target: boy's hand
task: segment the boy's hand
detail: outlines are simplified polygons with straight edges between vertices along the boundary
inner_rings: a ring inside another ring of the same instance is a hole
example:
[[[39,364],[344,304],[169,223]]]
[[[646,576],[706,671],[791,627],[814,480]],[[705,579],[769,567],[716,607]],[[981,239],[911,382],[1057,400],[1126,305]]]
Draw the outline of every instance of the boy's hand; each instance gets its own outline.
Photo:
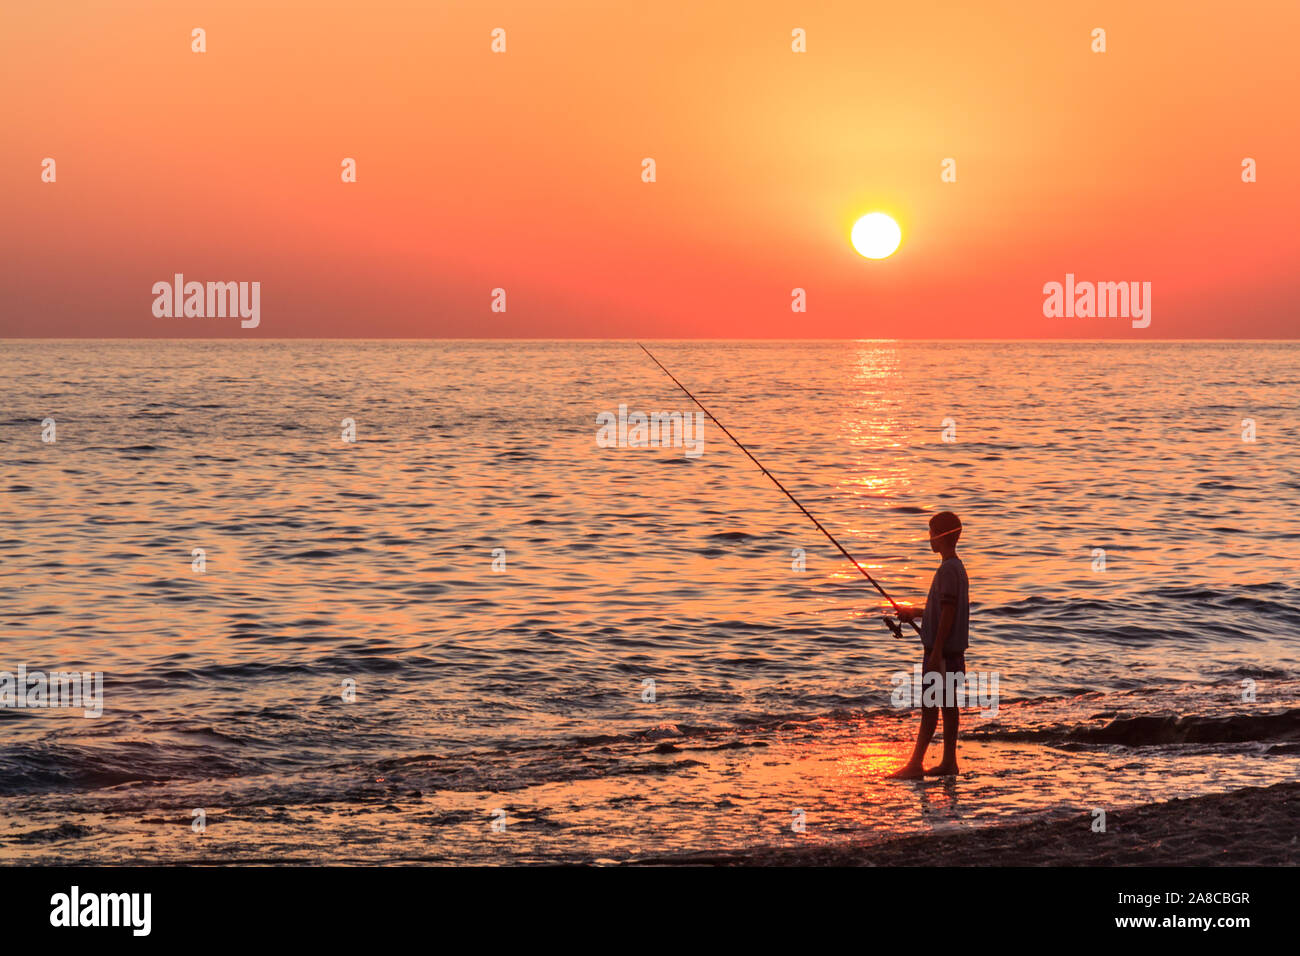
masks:
[[[945,669],[944,665],[945,661],[944,655],[942,651],[942,645],[936,641],[935,645],[927,656],[927,671],[944,673]]]
[[[904,623],[908,623],[922,616],[924,608],[900,607],[897,612],[898,619]]]

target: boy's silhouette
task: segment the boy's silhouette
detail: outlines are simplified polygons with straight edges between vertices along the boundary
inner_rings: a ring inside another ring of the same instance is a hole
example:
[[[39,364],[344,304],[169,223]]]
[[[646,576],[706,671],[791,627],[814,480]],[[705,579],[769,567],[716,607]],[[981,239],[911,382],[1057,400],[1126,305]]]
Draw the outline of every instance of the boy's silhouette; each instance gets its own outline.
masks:
[[[966,571],[955,550],[962,528],[960,520],[954,513],[945,511],[934,515],[929,522],[931,549],[943,558],[934,576],[924,608],[904,608],[898,613],[901,620],[910,621],[918,616],[922,617],[921,635],[924,648],[924,672],[965,673],[964,655],[968,645],[969,611],[969,587]],[[943,708],[943,756],[940,763],[928,769],[923,768],[923,759],[938,722],[938,708],[922,704],[922,719],[915,747],[907,764],[888,776],[899,779],[915,779],[926,775],[949,776],[958,774],[956,752],[959,718],[958,708],[945,695]]]

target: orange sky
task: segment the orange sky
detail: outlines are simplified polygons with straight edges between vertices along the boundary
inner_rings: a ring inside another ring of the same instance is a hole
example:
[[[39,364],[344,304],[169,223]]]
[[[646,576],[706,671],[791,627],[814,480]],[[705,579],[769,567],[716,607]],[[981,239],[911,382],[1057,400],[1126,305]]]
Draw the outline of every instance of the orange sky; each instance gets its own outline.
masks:
[[[606,2],[276,2],[269,0],[73,2],[4,4],[0,12],[0,336],[1007,337],[1295,337],[1300,275],[1300,75],[1294,50],[1300,19],[1296,0],[1252,2],[970,3]],[[1080,279],[1152,282],[1152,326],[1136,331],[1126,319],[1044,319],[1042,286],[1070,272]],[[261,281],[261,326],[246,331],[233,319],[154,318],[152,284],[178,272],[195,281]],[[890,260],[859,258],[847,241],[854,218],[879,208],[901,222],[904,244]],[[358,183],[340,182],[342,158],[358,160]],[[206,28],[208,53],[191,53],[191,28]],[[1241,182],[1242,157],[1257,159],[1259,182]],[[807,289],[808,313],[791,313],[793,288]],[[793,28],[807,30],[808,53],[790,52]],[[1107,29],[1107,53],[1090,51],[1092,28]],[[506,29],[507,53],[490,52],[492,28]],[[957,183],[940,182],[940,161],[956,159]],[[57,183],[40,182],[43,158],[57,160]],[[642,158],[656,159],[658,182],[641,182]],[[507,312],[490,311],[493,288],[507,290]]]

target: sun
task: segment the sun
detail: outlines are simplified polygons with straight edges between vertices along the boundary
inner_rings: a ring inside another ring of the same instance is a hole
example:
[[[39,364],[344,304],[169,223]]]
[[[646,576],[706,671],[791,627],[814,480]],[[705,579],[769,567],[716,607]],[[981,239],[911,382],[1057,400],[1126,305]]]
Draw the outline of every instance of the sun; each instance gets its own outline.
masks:
[[[880,212],[873,212],[858,219],[852,227],[851,242],[857,252],[863,256],[872,259],[883,259],[895,252],[901,241],[901,230],[897,223],[889,216]]]

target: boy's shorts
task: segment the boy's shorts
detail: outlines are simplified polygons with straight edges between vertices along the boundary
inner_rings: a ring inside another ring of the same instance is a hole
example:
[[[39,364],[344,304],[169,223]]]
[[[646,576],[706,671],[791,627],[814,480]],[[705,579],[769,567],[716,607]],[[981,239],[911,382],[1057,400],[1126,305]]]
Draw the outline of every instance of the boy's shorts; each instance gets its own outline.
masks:
[[[944,660],[945,673],[959,672],[964,673],[966,668],[964,652],[953,655],[945,655]],[[929,652],[924,650],[922,662],[923,673],[928,671],[928,664]]]
[[[965,673],[966,668],[964,652],[953,655],[945,655],[944,660],[945,673]],[[928,673],[928,652],[923,656],[922,665],[923,673]]]

